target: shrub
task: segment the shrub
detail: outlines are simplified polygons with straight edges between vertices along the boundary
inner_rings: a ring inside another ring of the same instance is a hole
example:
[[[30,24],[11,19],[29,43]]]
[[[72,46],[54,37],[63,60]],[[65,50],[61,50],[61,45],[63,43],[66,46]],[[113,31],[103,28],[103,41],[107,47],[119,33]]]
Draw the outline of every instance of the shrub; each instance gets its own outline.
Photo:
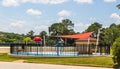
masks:
[[[117,38],[113,44],[112,48],[113,52],[112,50],[113,54],[113,59],[114,63],[118,65],[119,67],[120,65],[120,37],[118,38]]]

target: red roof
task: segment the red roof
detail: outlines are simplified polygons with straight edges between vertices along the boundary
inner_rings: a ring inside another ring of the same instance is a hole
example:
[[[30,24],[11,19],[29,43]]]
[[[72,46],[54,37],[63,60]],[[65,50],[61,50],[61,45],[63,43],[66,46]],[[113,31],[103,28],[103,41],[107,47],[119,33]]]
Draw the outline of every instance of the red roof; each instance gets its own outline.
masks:
[[[87,39],[94,33],[92,32],[86,32],[88,33],[77,34],[71,35],[59,36],[55,36],[58,37],[63,38],[67,38],[80,39]]]

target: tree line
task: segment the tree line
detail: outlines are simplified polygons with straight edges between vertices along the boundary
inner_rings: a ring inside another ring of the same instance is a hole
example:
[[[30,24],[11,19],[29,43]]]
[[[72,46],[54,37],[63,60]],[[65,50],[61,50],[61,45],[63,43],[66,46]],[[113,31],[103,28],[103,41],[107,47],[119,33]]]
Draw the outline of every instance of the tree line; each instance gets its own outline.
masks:
[[[49,28],[49,34],[50,34],[48,37],[48,33],[46,31],[42,31],[38,34],[40,35],[34,35],[34,31],[33,30],[29,31],[26,35],[22,34],[23,35],[12,33],[10,33],[0,32],[0,42],[23,42],[27,41],[28,42],[32,42],[32,39],[36,36],[41,36],[43,39],[43,36],[45,36],[47,41],[53,39],[50,37],[55,36],[58,34],[59,35],[65,35],[76,34],[79,32],[75,32],[74,29],[74,24],[71,20],[67,19],[63,19],[65,20],[61,20],[63,21],[58,23],[53,23]],[[94,33],[95,37],[94,35],[95,38],[98,33],[98,29],[100,29],[100,38],[99,36],[100,40],[100,43],[106,44],[110,43],[112,44],[115,40],[117,38],[120,36],[120,24],[118,24],[112,23],[109,27],[105,28],[102,27],[102,24],[98,23],[99,22],[95,22],[91,24],[87,29],[80,33],[87,32],[89,32],[94,31],[95,35]]]
[[[115,26],[114,24],[113,26],[114,30],[116,30],[112,33],[119,33],[117,34],[112,35],[117,38],[115,39],[113,44],[112,47],[112,53],[113,57],[112,57],[116,67],[118,67],[118,69],[120,68],[120,37],[118,37],[120,34],[120,30],[119,32],[120,29],[119,26],[120,27],[120,25],[117,25],[117,28],[119,28],[119,29],[118,29],[114,28]],[[120,9],[120,4],[117,5],[118,9]]]
[[[33,42],[33,38],[36,36],[41,36],[43,39],[43,36],[46,37],[46,41],[52,43],[54,43],[53,38],[51,38],[52,36],[61,35],[67,35],[79,33],[88,32],[94,31],[95,35],[94,33],[95,37],[94,35],[95,38],[98,33],[99,28],[100,30],[100,38],[99,36],[100,40],[100,43],[105,44],[113,44],[113,43],[117,37],[118,38],[120,35],[120,24],[118,24],[112,23],[109,27],[105,28],[101,26],[103,25],[98,22],[95,22],[90,25],[90,27],[89,25],[87,29],[81,32],[75,32],[74,29],[74,22],[73,22],[69,19],[64,19],[60,22],[57,22],[52,24],[52,25],[48,27],[49,31],[49,33],[45,32],[47,31],[42,31],[38,34],[40,35],[35,35],[33,30],[31,30],[25,34],[19,35],[21,34],[10,33],[4,32],[0,32],[0,42]],[[120,9],[120,4],[117,5],[118,9]]]

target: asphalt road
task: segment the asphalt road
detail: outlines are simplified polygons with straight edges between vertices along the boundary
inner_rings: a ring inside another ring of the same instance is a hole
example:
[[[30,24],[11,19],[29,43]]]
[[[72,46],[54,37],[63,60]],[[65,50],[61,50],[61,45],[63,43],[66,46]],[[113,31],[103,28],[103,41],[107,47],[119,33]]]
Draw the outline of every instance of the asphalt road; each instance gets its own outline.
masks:
[[[112,68],[105,68],[95,67],[91,67],[77,66],[72,66],[62,65],[58,65],[46,64],[42,64],[28,63],[24,63],[10,62],[0,62],[0,69],[114,69]]]

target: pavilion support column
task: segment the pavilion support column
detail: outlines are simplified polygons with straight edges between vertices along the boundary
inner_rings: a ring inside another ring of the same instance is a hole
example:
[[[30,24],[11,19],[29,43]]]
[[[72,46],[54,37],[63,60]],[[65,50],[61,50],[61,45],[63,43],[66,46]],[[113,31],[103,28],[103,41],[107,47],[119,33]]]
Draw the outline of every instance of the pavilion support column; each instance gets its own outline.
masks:
[[[87,48],[87,52],[89,55],[89,50],[90,38],[88,38]]]
[[[65,47],[67,44],[67,38],[65,38]]]

